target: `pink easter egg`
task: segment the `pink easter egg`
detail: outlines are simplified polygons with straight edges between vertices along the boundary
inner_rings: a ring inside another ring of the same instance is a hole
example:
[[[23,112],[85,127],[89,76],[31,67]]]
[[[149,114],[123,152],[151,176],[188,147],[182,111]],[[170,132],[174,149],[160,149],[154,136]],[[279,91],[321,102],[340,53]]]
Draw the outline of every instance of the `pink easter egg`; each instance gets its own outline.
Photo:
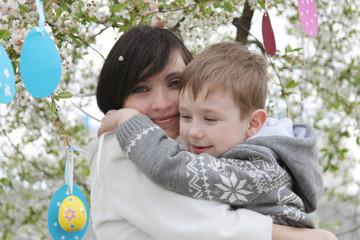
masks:
[[[276,43],[269,15],[267,11],[265,11],[262,21],[262,31],[264,46],[266,51],[270,56],[274,56],[276,52]]]
[[[298,5],[299,17],[303,27],[305,31],[310,37],[314,37],[317,35],[318,29],[318,17],[316,4],[315,0],[298,0]]]

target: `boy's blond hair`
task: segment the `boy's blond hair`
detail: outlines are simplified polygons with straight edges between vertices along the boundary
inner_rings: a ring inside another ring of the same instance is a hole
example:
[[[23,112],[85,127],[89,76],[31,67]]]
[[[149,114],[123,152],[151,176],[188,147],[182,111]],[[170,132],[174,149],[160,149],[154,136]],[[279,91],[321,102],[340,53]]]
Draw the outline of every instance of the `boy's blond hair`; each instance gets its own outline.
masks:
[[[253,110],[260,109],[264,109],[267,95],[267,85],[268,77],[267,68],[268,64],[262,55],[249,51],[246,47],[239,43],[233,42],[223,42],[211,45],[207,48],[193,60],[189,64],[184,71],[180,79],[179,84],[180,90],[188,90],[195,100],[199,92],[206,89],[206,97],[216,90],[231,91],[234,102],[240,109],[241,118],[249,115]]]

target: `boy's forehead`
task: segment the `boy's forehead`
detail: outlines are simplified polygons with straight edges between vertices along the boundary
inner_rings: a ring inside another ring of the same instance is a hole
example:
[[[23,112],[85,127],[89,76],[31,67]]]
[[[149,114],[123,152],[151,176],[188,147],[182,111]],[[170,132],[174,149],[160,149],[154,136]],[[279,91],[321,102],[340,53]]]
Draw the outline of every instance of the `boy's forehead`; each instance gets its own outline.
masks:
[[[211,96],[215,95],[219,96],[230,95],[232,94],[231,91],[223,86],[223,87],[208,85],[203,85],[201,88],[197,89],[191,88],[191,86],[186,86],[185,88],[181,89],[180,94],[181,97],[190,97],[194,99],[195,99],[199,96],[202,96],[204,99]]]

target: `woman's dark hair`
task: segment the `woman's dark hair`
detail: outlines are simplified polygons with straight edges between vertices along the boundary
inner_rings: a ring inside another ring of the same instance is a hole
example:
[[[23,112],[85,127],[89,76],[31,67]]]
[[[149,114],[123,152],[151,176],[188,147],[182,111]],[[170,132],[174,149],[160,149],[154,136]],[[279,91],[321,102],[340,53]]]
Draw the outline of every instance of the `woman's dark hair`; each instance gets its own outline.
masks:
[[[97,103],[100,110],[104,113],[112,109],[121,109],[125,100],[137,84],[161,72],[168,63],[170,56],[174,50],[178,50],[181,54],[186,66],[192,59],[192,55],[186,47],[177,32],[171,29],[167,28],[144,26],[139,26],[126,31],[118,40],[114,45],[106,59],[100,73],[96,93]]]

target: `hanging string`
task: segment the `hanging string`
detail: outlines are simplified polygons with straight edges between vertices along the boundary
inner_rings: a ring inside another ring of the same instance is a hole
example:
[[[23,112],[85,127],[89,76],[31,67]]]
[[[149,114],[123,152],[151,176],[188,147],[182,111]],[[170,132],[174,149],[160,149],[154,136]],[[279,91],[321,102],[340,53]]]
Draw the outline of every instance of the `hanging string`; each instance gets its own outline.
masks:
[[[70,146],[70,147],[67,154],[65,169],[65,182],[68,186],[70,189],[70,193],[73,194],[73,179],[74,161],[73,162],[74,155],[74,151],[83,152],[85,152],[85,150],[78,148],[74,146]]]
[[[265,12],[268,13],[269,6],[270,4],[269,5],[269,0],[265,0]]]
[[[73,175],[74,165],[73,161],[74,155],[74,151],[81,152],[85,152],[85,150],[79,148],[74,146],[71,146],[69,141],[68,136],[65,135],[64,137],[67,145],[69,149],[68,149],[65,167],[65,182],[68,186],[70,188],[70,192],[72,195],[73,191]],[[55,100],[54,94],[51,94],[51,100],[54,105],[56,116],[57,114],[57,121],[59,121],[61,126],[62,130],[65,131],[64,127],[60,118],[59,111],[58,107]]]
[[[37,31],[43,33],[43,32],[45,29],[45,17],[43,5],[43,0],[36,0],[36,4],[37,10],[39,16],[38,23]]]

